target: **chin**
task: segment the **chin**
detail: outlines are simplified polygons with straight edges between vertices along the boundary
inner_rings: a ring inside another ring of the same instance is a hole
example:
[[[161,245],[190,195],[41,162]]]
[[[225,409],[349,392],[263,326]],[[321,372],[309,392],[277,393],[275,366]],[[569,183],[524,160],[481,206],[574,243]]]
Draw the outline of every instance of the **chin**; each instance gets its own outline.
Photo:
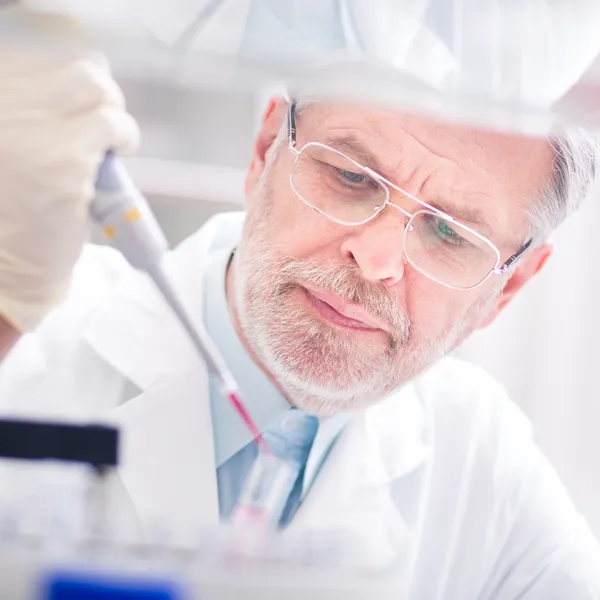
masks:
[[[285,393],[290,402],[298,408],[319,415],[327,415],[346,410],[356,410],[370,406],[385,394],[387,388],[382,380],[389,371],[387,361],[375,361],[370,357],[363,354],[359,357],[337,352],[326,344],[308,349],[302,342],[300,334],[289,340],[280,340],[286,351],[278,351],[277,347],[271,347],[265,355],[264,363]]]
[[[298,409],[320,417],[328,417],[343,412],[351,412],[369,408],[383,397],[372,392],[366,394],[364,389],[359,393],[348,389],[343,391],[326,389],[319,386],[305,385],[298,386],[288,381],[281,384],[291,404]]]

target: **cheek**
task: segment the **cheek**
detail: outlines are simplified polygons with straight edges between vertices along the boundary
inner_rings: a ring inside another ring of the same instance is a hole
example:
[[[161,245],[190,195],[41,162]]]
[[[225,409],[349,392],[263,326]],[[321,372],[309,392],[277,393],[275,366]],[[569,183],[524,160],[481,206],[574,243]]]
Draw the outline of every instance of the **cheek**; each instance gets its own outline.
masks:
[[[287,176],[278,175],[270,183],[268,190],[259,198],[255,198],[254,202],[259,202],[262,206],[258,210],[264,228],[265,238],[271,248],[275,249],[280,256],[288,256],[299,259],[327,255],[333,259],[335,253],[333,249],[338,246],[346,233],[345,228],[330,221],[306,205],[292,190]]]
[[[413,336],[417,339],[427,338],[436,339],[451,330],[458,324],[463,322],[471,307],[477,300],[472,292],[464,292],[447,288],[429,280],[417,273],[405,273],[405,288],[407,308],[413,325]]]

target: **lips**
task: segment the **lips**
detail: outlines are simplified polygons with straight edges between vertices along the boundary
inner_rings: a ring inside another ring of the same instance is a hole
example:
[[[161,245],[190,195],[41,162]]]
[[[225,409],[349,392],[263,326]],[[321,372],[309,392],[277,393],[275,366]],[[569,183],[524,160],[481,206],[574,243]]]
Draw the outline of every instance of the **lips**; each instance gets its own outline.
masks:
[[[373,330],[383,330],[385,325],[358,305],[345,302],[337,295],[320,290],[304,288],[307,296],[309,300],[321,315],[324,318],[338,325],[354,329]]]

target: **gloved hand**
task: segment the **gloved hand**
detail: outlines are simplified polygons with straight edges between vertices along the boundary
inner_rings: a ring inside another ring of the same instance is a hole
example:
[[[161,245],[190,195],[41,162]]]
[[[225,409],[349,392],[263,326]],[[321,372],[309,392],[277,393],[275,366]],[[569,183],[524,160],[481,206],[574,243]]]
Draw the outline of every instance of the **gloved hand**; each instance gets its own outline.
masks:
[[[71,271],[88,236],[89,203],[93,196],[97,171],[106,151],[112,148],[116,153],[134,150],[138,140],[138,129],[133,119],[125,112],[123,95],[111,76],[106,59],[83,49],[57,54],[40,47],[2,44],[0,48],[0,314],[20,331],[27,331],[36,327],[48,311],[60,301],[68,287]],[[64,20],[48,17],[52,27],[65,27]],[[44,19],[36,18],[35,27],[44,26]]]

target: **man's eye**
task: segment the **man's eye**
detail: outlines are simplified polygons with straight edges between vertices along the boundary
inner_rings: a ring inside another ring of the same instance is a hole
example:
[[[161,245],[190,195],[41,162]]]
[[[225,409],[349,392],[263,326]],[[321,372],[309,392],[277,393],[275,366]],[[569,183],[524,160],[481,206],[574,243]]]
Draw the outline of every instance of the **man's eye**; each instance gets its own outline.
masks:
[[[432,225],[435,229],[435,233],[443,242],[454,245],[461,245],[467,243],[467,240],[458,234],[451,226],[448,222],[442,219],[434,219]]]
[[[338,175],[347,181],[353,184],[359,184],[367,182],[370,178],[363,173],[357,173],[333,167]]]

